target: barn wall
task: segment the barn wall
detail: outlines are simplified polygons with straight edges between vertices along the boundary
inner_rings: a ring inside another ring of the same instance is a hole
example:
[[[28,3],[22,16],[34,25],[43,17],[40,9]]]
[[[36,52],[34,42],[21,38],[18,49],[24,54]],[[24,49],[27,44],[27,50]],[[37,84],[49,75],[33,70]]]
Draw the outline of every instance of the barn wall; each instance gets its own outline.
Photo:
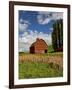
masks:
[[[46,53],[45,50],[48,50],[48,47],[44,41],[40,39],[36,39],[38,40],[33,44],[35,45],[31,44],[34,45],[30,47],[30,53]]]
[[[43,50],[35,50],[35,53],[45,53],[45,51]]]

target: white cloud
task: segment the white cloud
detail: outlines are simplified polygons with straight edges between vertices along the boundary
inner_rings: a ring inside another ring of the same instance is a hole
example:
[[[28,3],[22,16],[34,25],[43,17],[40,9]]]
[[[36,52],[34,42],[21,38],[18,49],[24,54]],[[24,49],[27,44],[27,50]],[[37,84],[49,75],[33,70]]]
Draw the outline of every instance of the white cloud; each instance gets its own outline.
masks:
[[[27,31],[28,28],[30,23],[29,22],[29,21],[21,19],[20,18],[19,25],[19,31],[22,32]]]
[[[34,31],[29,30],[31,31],[27,32],[23,32],[25,33],[21,36],[23,37],[19,37],[19,51],[29,51],[29,47],[30,47],[32,43],[36,41],[36,38],[40,38],[45,40],[48,45],[50,45],[52,43],[51,34],[47,34],[42,32],[37,32],[36,30]]]
[[[43,25],[47,24],[52,20],[56,20],[64,18],[63,17],[63,13],[61,12],[38,12],[37,19],[38,23]]]
[[[48,23],[51,19],[50,14],[46,12],[38,12],[37,19],[39,24],[44,24],[42,25],[47,24],[48,24]]]
[[[51,31],[53,31],[53,27],[52,27],[48,29]]]
[[[42,25],[48,24],[48,22],[52,19],[42,17],[42,15],[38,15],[38,18],[37,16],[39,24],[44,24]]]
[[[54,12],[52,15],[52,19],[54,20],[63,19],[63,13],[61,12]]]

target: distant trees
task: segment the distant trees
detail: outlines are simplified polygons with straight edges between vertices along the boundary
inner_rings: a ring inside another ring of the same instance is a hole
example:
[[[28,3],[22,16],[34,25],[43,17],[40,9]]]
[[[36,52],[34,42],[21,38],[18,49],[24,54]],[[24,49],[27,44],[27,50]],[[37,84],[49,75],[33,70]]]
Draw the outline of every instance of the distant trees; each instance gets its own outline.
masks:
[[[52,44],[55,52],[56,51],[62,51],[63,49],[63,20],[61,19],[59,20],[57,20],[53,25],[52,40]]]

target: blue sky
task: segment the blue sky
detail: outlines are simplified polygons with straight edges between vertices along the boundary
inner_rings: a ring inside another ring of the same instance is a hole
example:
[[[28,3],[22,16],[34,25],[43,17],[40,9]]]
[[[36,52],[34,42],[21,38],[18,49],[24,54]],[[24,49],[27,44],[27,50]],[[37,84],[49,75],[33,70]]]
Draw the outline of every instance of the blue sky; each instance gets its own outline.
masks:
[[[45,40],[48,45],[51,45],[52,41],[51,34],[53,30],[53,24],[56,20],[61,19],[63,19],[63,13],[61,12],[54,12],[40,11],[26,11],[20,10],[19,13],[19,51],[29,51],[29,48],[32,43],[36,41],[36,38],[41,38]]]
[[[51,29],[54,22],[54,20],[51,20],[50,22],[43,25],[44,24],[39,24],[37,18],[37,17],[39,13],[35,11],[19,11],[19,21],[22,19],[27,21],[30,22],[29,29],[32,30],[37,30],[39,32],[49,33],[53,31],[49,30]],[[42,17],[44,18],[48,16],[43,15]]]

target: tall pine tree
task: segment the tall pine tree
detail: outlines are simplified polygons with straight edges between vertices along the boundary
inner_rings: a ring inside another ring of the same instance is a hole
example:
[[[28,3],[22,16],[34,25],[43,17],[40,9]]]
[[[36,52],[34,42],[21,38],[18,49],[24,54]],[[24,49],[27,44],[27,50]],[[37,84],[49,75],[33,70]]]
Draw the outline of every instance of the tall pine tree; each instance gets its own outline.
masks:
[[[52,43],[54,50],[55,51],[60,48],[61,48],[62,51],[63,47],[63,20],[61,19],[59,20],[57,20],[53,25],[52,40]]]

